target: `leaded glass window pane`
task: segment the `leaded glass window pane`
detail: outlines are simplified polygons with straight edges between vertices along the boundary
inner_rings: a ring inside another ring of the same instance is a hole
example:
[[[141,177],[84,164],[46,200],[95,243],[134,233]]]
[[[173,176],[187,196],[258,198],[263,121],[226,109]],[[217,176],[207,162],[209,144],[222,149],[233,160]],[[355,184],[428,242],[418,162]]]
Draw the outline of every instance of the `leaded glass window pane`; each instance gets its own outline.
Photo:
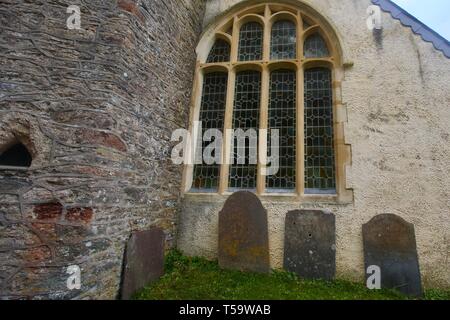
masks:
[[[305,126],[304,130],[305,142],[305,193],[328,193],[335,192],[336,187],[335,174],[335,160],[333,142],[334,138],[333,129],[333,116],[332,95],[331,72],[325,68],[313,68],[305,71],[305,110],[304,118]]]
[[[237,73],[236,78],[233,117],[233,126],[234,130],[241,129],[245,131],[253,128],[257,134],[259,126],[259,116],[261,89],[261,76],[260,72],[254,71],[245,71]],[[257,150],[257,144],[250,146],[248,138],[244,147],[240,147],[236,140],[233,144],[232,155],[233,162],[230,166],[229,188],[252,189],[256,188],[257,167],[257,163],[252,163],[250,154],[256,154]],[[238,160],[242,160],[245,164],[238,164]]]
[[[207,63],[211,63],[226,62],[230,61],[230,46],[228,42],[224,40],[220,39],[218,39],[214,44],[209,54],[207,61]]]
[[[275,22],[272,28],[271,41],[271,59],[296,59],[296,24],[290,21],[284,20]]]
[[[203,137],[204,132],[209,129],[218,129],[223,132],[226,96],[227,88],[227,81],[228,77],[227,73],[219,72],[215,72],[204,75],[204,80],[202,98],[199,118],[202,123],[202,131],[201,136]],[[219,184],[220,168],[219,164],[208,165],[205,163],[194,166],[194,171],[193,188],[198,189],[217,189]],[[203,150],[214,141],[210,141],[202,143]],[[215,150],[219,150],[221,146],[219,144]]]
[[[240,32],[239,45],[239,61],[249,61],[260,60],[262,59],[263,41],[263,28],[259,23],[255,22],[251,22],[244,24],[241,28]]]
[[[304,47],[304,56],[307,58],[316,58],[327,57],[329,56],[329,52],[326,44],[324,40],[321,36],[321,35],[317,33],[310,36],[305,40]]]
[[[295,71],[289,70],[278,70],[271,73],[270,80],[269,107],[268,111],[269,117],[269,135],[272,129],[278,129],[280,141],[279,146],[279,169],[278,174],[267,176],[266,181],[267,188],[278,189],[295,189],[296,165],[296,75]],[[268,153],[270,151],[271,140],[269,136],[268,140]]]

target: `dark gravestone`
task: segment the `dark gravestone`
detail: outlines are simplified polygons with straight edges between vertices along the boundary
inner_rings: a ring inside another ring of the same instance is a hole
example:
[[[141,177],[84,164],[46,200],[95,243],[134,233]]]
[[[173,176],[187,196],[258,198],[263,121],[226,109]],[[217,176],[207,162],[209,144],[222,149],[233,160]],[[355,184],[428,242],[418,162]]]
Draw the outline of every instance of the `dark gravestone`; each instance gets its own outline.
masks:
[[[315,210],[297,210],[288,212],[286,216],[285,227],[284,260],[284,267],[287,271],[296,273],[299,277],[309,279],[321,279],[330,280],[334,278],[336,266],[335,233],[335,218],[334,214]]]
[[[127,301],[138,290],[161,277],[164,272],[164,242],[165,238],[164,233],[160,228],[153,228],[147,231],[133,233],[126,247],[121,298]]]
[[[416,245],[414,226],[401,218],[393,214],[382,214],[375,217],[362,227],[363,234],[365,265],[366,271],[368,267],[373,265],[378,266],[381,270],[381,287],[395,289],[407,295],[418,297],[422,296],[421,278],[420,273]],[[366,273],[366,280],[371,275]]]
[[[219,264],[222,268],[231,269],[235,269],[243,271],[266,272],[270,272],[269,254],[267,212],[255,194],[248,192],[237,192],[230,196],[225,203],[223,208],[219,215],[219,231],[218,252]]]

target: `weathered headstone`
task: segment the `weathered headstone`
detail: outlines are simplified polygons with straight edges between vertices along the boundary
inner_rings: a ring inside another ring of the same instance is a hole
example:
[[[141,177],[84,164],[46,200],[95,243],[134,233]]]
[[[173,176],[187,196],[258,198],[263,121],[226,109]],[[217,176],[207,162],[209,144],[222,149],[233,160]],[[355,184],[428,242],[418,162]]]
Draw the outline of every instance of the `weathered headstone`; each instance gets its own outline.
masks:
[[[159,228],[153,228],[147,231],[133,233],[126,247],[121,298],[127,301],[138,290],[161,277],[164,272],[164,232]]]
[[[378,266],[381,270],[381,287],[395,289],[407,295],[418,297],[422,296],[422,292],[421,279],[416,246],[414,225],[393,214],[382,214],[375,217],[362,227],[364,248],[365,265],[366,271],[369,266]],[[366,273],[366,280],[371,275]]]
[[[288,212],[286,216],[285,227],[284,260],[284,267],[287,271],[297,273],[301,278],[312,279],[321,279],[330,280],[334,278],[336,266],[335,233],[335,218],[334,214],[328,212],[316,210],[298,210]]]
[[[243,191],[235,193],[227,199],[222,210],[219,214],[219,231],[218,252],[219,264],[222,268],[242,270],[243,271],[266,272],[270,272],[268,233],[267,213],[257,196],[252,193]]]

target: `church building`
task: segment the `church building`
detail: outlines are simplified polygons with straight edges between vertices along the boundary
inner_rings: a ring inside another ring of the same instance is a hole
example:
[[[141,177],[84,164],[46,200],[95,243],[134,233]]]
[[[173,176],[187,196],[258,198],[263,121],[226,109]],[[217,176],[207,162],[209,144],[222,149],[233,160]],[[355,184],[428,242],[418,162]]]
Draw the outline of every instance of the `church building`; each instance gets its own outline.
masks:
[[[267,212],[268,246],[270,269],[281,269],[284,265],[286,213],[296,210],[317,210],[334,214],[335,277],[362,283],[366,275],[363,226],[379,215],[393,214],[413,226],[422,287],[450,289],[450,42],[389,0],[288,0],[272,1],[236,0],[109,0],[17,1],[2,1],[0,16],[0,299],[116,299],[120,291],[126,244],[132,233],[157,227],[164,231],[165,249],[177,248],[188,256],[201,256],[213,260],[218,258],[219,214],[230,196],[239,191],[252,192]],[[218,164],[205,161],[181,164],[173,161],[174,149],[179,142],[172,133],[181,129],[205,139],[200,148],[209,145],[203,134],[210,129],[223,134]],[[237,147],[230,130],[257,131],[257,143]],[[266,174],[271,160],[272,133],[278,132],[277,169],[273,174]],[[67,288],[70,266],[78,266],[81,279],[80,288]],[[401,242],[403,238],[387,227],[394,241]],[[249,161],[252,150],[258,161]]]

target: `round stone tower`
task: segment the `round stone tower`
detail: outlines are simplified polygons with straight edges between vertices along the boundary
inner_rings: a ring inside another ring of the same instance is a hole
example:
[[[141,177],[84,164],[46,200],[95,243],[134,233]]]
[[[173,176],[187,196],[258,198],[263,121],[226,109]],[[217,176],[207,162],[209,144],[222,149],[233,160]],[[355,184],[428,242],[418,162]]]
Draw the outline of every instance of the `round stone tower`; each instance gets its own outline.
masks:
[[[171,131],[187,126],[189,104],[195,60],[194,47],[200,34],[205,1],[109,0],[20,1],[7,0],[0,11],[0,69],[0,204],[0,299],[74,299],[116,298],[120,285],[124,246],[132,231],[158,226],[164,229],[168,248],[173,242],[179,197],[182,168],[170,163]],[[68,267],[79,266],[82,288],[70,290],[67,286]]]

